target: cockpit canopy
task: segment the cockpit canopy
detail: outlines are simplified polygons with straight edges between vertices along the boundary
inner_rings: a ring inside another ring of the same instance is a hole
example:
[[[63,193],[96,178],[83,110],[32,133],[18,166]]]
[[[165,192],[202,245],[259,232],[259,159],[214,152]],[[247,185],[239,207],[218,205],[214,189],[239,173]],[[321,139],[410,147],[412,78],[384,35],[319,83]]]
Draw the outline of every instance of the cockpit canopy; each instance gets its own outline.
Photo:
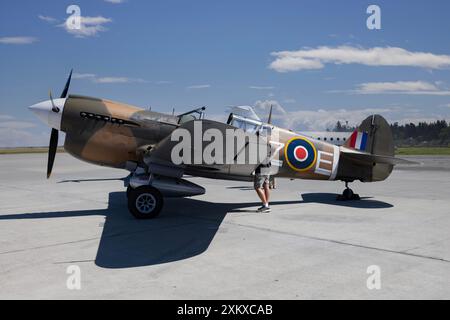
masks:
[[[201,107],[203,108],[198,108],[185,113],[178,116],[179,119],[178,124],[180,124],[180,125],[187,122],[195,120],[200,120],[204,118],[206,107]]]
[[[231,113],[228,122],[226,123],[237,128],[241,129],[245,132],[252,133],[256,133],[258,130],[262,125],[262,123],[254,120],[248,119]]]
[[[244,132],[263,135],[270,136],[271,132],[271,125],[265,124],[261,120],[256,114],[252,108],[248,106],[240,106],[232,108],[231,112],[228,119],[227,124],[243,130]]]

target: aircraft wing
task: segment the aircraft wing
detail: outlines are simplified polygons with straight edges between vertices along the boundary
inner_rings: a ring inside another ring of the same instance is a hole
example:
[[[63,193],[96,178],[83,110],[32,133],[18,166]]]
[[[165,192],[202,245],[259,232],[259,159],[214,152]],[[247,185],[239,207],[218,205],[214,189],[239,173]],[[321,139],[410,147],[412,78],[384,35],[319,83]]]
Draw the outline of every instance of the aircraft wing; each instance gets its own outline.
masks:
[[[220,122],[209,120],[202,120],[200,129],[194,125],[196,121],[190,121],[182,124],[178,129],[184,129],[189,133],[191,138],[189,151],[191,160],[188,164],[183,164],[177,165],[172,162],[172,154],[174,147],[180,143],[180,141],[172,141],[172,135],[169,135],[153,147],[144,157],[144,162],[149,166],[150,171],[158,174],[171,176],[180,177],[185,173],[224,179],[235,179],[240,176],[250,176],[259,164],[247,164],[249,163],[231,165],[227,164],[225,152],[222,156],[221,164],[208,164],[203,161],[203,152],[208,144],[209,145],[214,138],[209,141],[204,141],[205,132],[209,129],[213,129],[220,132],[223,138],[222,145],[226,147],[226,141],[227,129],[237,129],[234,127]],[[238,150],[236,145],[236,149],[231,151],[235,157],[243,153],[249,160],[250,144],[255,142],[249,142],[242,148]],[[200,163],[194,160],[201,159]],[[259,144],[261,140],[255,139]],[[245,133],[249,136],[253,133]],[[202,130],[197,132],[195,130]]]

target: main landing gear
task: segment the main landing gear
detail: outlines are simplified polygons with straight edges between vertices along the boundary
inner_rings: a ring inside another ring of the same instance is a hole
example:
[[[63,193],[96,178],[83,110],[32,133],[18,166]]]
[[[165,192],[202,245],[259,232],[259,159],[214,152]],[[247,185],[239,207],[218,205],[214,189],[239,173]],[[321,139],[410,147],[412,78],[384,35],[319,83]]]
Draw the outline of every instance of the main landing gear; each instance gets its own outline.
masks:
[[[163,196],[159,190],[151,186],[144,185],[134,189],[129,186],[127,189],[128,204],[128,208],[130,212],[135,218],[140,219],[152,219],[158,216],[163,208],[164,200]]]
[[[133,216],[138,219],[152,219],[157,217],[163,209],[165,197],[190,197],[204,194],[206,189],[189,181],[175,177],[163,176],[146,172],[144,169],[138,168],[124,181],[124,185],[127,187],[128,209]]]
[[[353,190],[348,187],[348,181],[346,181],[345,184],[346,189],[343,192],[341,196],[340,194],[337,198],[337,200],[342,201],[356,200],[360,200],[360,196],[359,195],[354,193]]]

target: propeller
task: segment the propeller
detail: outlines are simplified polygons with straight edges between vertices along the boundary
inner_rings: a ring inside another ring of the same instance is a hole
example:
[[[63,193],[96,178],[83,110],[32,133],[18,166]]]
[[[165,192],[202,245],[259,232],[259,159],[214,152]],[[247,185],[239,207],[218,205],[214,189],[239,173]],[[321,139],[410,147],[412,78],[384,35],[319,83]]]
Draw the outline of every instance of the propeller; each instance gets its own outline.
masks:
[[[49,179],[51,175],[57,150],[59,133],[57,129],[52,129],[50,139],[47,168],[47,179]]]
[[[272,120],[273,106],[271,103],[269,115],[267,123],[270,124],[271,124]]]
[[[67,80],[64,88],[61,94],[60,98],[66,98],[67,96],[70,85],[73,72],[73,68],[70,72],[69,76]]]
[[[56,113],[59,113],[60,111],[60,110],[54,103],[51,90],[50,89],[49,94],[50,99],[52,106],[52,111]]]
[[[59,131],[53,128],[51,132],[49,147],[48,159],[47,168],[47,179],[49,179],[51,175],[58,146]],[[68,92],[70,86],[73,70],[73,68],[70,73],[60,97],[61,99],[67,98]],[[52,111],[56,113],[60,113],[60,110],[54,103],[51,91],[50,90],[49,95],[52,106]]]

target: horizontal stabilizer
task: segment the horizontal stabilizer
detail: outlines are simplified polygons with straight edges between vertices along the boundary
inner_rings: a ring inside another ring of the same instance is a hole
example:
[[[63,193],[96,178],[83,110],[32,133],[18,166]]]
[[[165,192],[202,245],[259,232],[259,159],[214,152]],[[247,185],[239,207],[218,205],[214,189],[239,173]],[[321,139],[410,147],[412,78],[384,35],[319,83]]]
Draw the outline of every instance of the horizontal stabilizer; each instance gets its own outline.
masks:
[[[341,154],[345,157],[352,160],[367,163],[375,163],[395,165],[403,164],[407,164],[411,165],[420,163],[390,156],[372,154],[343,147],[341,150]]]

